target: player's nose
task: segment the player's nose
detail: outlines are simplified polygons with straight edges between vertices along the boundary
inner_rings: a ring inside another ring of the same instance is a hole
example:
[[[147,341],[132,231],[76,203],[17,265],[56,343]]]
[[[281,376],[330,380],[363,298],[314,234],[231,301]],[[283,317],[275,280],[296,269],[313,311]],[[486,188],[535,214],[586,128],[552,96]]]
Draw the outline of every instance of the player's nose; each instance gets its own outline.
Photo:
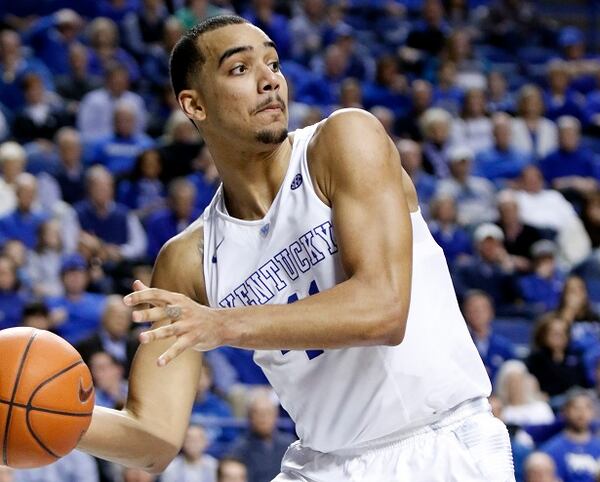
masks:
[[[270,66],[265,65],[261,67],[258,79],[258,89],[259,93],[274,91],[279,91],[281,83],[281,79],[280,75],[272,70]]]

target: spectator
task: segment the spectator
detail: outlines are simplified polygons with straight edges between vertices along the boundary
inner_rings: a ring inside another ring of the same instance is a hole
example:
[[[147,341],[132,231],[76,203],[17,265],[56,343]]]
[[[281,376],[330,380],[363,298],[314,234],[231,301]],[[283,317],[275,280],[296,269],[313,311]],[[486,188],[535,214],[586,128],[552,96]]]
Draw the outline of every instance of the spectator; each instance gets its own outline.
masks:
[[[15,186],[17,202],[16,208],[10,213],[0,219],[0,241],[5,242],[9,239],[16,239],[24,243],[27,248],[32,249],[36,246],[38,239],[38,231],[41,224],[50,218],[47,213],[40,209],[36,202],[37,194],[37,182],[35,177],[28,173],[20,173],[15,180]]]
[[[547,71],[548,87],[544,95],[544,100],[546,107],[546,115],[550,120],[555,121],[560,117],[565,116],[572,116],[581,121],[583,117],[582,106],[584,99],[569,88],[571,82],[568,62],[558,59],[549,62]]]
[[[498,371],[505,361],[517,358],[516,350],[512,342],[503,336],[494,332],[493,323],[495,316],[492,298],[486,293],[480,290],[468,291],[464,298],[462,306],[466,322],[474,342],[483,361],[489,376],[492,381],[496,380],[496,376]],[[506,405],[507,399],[501,399]]]
[[[429,217],[428,210],[428,206],[436,191],[436,179],[431,175],[427,173],[423,170],[423,160],[421,147],[416,141],[405,139],[397,142],[397,147],[403,167],[409,175],[415,186],[420,203],[420,207],[423,212],[423,216],[427,219]]]
[[[182,481],[191,482],[216,482],[217,460],[211,456],[204,453],[207,446],[207,439],[203,427],[196,425],[190,425],[187,430],[182,449],[182,454],[176,457],[169,465],[161,476],[161,482],[178,482]]]
[[[26,297],[20,290],[15,263],[7,256],[2,254],[0,257],[0,329],[10,328],[20,325],[24,306],[26,302]]]
[[[593,307],[588,295],[588,291],[585,282],[581,277],[572,274],[567,277],[565,282],[557,311],[559,317],[565,320],[571,324],[579,322],[600,322],[600,316]]]
[[[556,126],[552,121],[544,117],[544,107],[542,94],[539,88],[532,84],[524,85],[519,91],[518,102],[517,106],[518,116],[512,121],[512,134],[513,146],[531,156],[536,160],[541,159],[557,148],[558,142],[558,136]]]
[[[471,240],[469,234],[457,223],[456,204],[453,196],[441,194],[436,196],[431,200],[430,209],[431,222],[428,224],[432,235],[438,244],[444,251],[448,264],[452,267],[460,258],[472,254]]]
[[[230,13],[230,12],[213,4],[206,0],[186,0],[186,6],[176,11],[176,16],[185,30],[189,29],[198,23],[210,17],[226,14]]]
[[[205,144],[201,149],[199,154],[194,163],[194,172],[186,178],[196,187],[195,207],[201,213],[210,204],[220,184],[220,178],[213,159],[207,146]]]
[[[381,124],[392,141],[396,142],[398,139],[394,132],[394,127],[396,123],[396,118],[394,114],[393,110],[383,106],[373,106],[369,111]]]
[[[567,116],[562,116],[557,121],[559,137],[559,145],[557,150],[552,152],[538,163],[545,180],[554,188],[562,192],[567,198],[576,201],[581,205],[584,196],[597,192],[600,175],[595,164],[594,153],[590,150],[581,147],[581,124],[575,117]]]
[[[456,81],[457,73],[456,64],[449,60],[441,62],[437,70],[437,82],[433,94],[433,104],[437,107],[443,108],[449,112],[454,116],[458,114],[463,103],[464,92],[462,88],[458,87]]]
[[[89,71],[89,61],[90,53],[87,47],[80,43],[74,43],[69,47],[68,66],[68,71],[63,75],[56,76],[56,88],[57,92],[67,103],[67,109],[72,114],[76,114],[79,108],[80,102],[86,94],[101,87],[101,77],[92,75]]]
[[[512,255],[518,270],[524,272],[529,271],[531,267],[531,246],[542,239],[542,233],[537,229],[529,225],[522,222],[519,211],[519,206],[512,191],[507,190],[499,193],[497,198],[498,202],[499,217],[498,224],[503,232],[505,240],[505,246],[508,253]]]
[[[473,176],[471,172],[473,153],[469,148],[461,145],[457,145],[447,152],[451,177],[439,181],[437,193],[454,197],[457,207],[458,223],[463,226],[474,226],[481,223],[494,221],[497,217],[495,186],[485,178]]]
[[[25,266],[26,264],[28,251],[25,245],[20,241],[16,239],[10,239],[3,244],[2,253],[11,259],[15,265],[17,276],[21,287],[29,296],[31,286]]]
[[[556,241],[559,247],[562,257],[569,265],[574,265],[584,260],[590,252],[590,240],[580,219],[570,203],[557,191],[550,189],[544,189],[544,185],[542,175],[538,167],[530,165],[523,170],[518,183],[519,188],[514,194],[519,207],[520,216],[523,222],[539,229],[552,230],[557,233]]]
[[[83,25],[83,20],[76,11],[66,8],[64,8],[50,15],[40,18],[31,25],[31,27],[24,32],[24,37],[26,41],[33,49],[37,58],[38,58],[49,68],[53,75],[60,75],[67,74],[69,69],[68,64],[69,51],[71,46],[76,42]]]
[[[137,118],[136,106],[128,101],[120,100],[114,105],[114,121],[112,134],[106,138],[99,140],[95,148],[94,162],[104,166],[115,176],[119,177],[129,175],[133,169],[136,157],[145,150],[153,147],[154,143],[150,137],[143,133],[136,132],[136,126],[140,123]]]
[[[64,256],[61,267],[61,272],[64,294],[60,296],[47,298],[47,303],[52,313],[53,322],[56,326],[56,332],[72,344],[75,344],[93,334],[99,328],[102,314],[104,310],[105,298],[104,296],[87,292],[89,277],[85,260],[78,253]]]
[[[144,256],[147,242],[145,233],[140,222],[125,206],[115,203],[114,198],[114,181],[112,176],[103,166],[94,166],[86,172],[86,181],[87,199],[79,203],[75,206],[82,229],[97,238],[101,245],[101,256],[103,260],[117,263],[126,260],[134,260]]]
[[[511,114],[515,113],[516,101],[513,94],[509,91],[506,78],[500,71],[491,71],[488,76],[487,81],[488,98],[487,109],[490,113],[503,112]]]
[[[532,273],[524,275],[518,280],[518,285],[521,298],[530,306],[533,313],[540,314],[555,309],[558,305],[565,279],[565,275],[556,265],[555,257],[557,249],[555,243],[549,240],[541,240],[534,243],[531,248],[531,256],[533,260],[532,266],[533,270]]]
[[[50,317],[50,312],[47,306],[44,302],[35,301],[31,301],[24,306],[22,314],[22,326],[35,328],[41,330],[50,330],[52,327],[52,321]]]
[[[60,187],[62,198],[66,203],[74,204],[82,200],[85,195],[84,168],[82,162],[82,156],[83,152],[80,135],[77,130],[69,127],[64,127],[57,132],[55,139],[60,166],[55,177]]]
[[[418,122],[415,122],[416,119],[420,119],[428,109],[434,105],[433,98],[432,87],[430,83],[421,79],[417,79],[412,82],[410,90],[410,103],[408,111],[403,114],[399,119],[396,128],[396,130],[401,137],[408,137],[416,141],[421,141],[425,133],[422,133]],[[436,102],[435,106],[439,108]]]
[[[290,22],[292,57],[297,61],[305,65],[309,64],[310,60],[322,50],[323,42],[323,36],[326,29],[326,4],[324,0],[302,0],[301,5],[302,10],[298,14],[294,16]]]
[[[63,294],[63,289],[60,275],[63,252],[62,236],[60,223],[56,220],[46,220],[39,225],[36,238],[37,242],[34,250],[29,251],[27,261],[26,270],[33,294],[42,298],[50,296],[59,296]]]
[[[157,46],[162,40],[168,13],[167,9],[163,2],[159,0],[143,0],[137,11],[133,11],[125,15],[122,22],[123,32],[123,45],[139,59],[146,55],[151,50]]]
[[[584,120],[588,129],[590,134],[596,136],[596,137],[600,135],[600,69],[598,69],[595,75],[595,89],[587,95],[587,99],[584,108]]]
[[[474,170],[475,175],[484,177],[498,184],[517,178],[525,167],[530,163],[531,157],[524,152],[519,150],[512,145],[511,118],[507,113],[499,112],[492,116],[492,123],[493,145],[488,148],[483,150],[476,154],[476,159]]]
[[[163,163],[162,179],[165,184],[169,182],[175,178],[189,175],[193,170],[192,164],[202,148],[203,143],[198,131],[181,110],[179,109],[173,112],[166,123],[165,129],[164,144],[159,150]]]
[[[128,387],[127,381],[124,377],[124,367],[111,355],[101,350],[90,355],[89,366],[93,379],[95,390],[95,404],[98,406],[117,409],[122,409],[125,405]]]
[[[103,312],[101,316],[101,327],[89,337],[82,340],[78,343],[76,347],[85,363],[89,363],[93,354],[100,352],[105,352],[112,356],[124,369],[127,376],[139,343],[136,337],[132,336],[130,329],[131,327],[131,309],[123,304],[122,299],[119,295],[111,295],[106,298]]]
[[[146,229],[148,240],[148,250],[147,255],[149,259],[155,259],[164,243],[191,224],[201,213],[194,208],[195,204],[196,188],[189,180],[180,178],[170,182],[169,189],[168,207],[155,213],[148,218],[146,224]]]
[[[556,465],[552,457],[543,452],[534,452],[528,456],[525,462],[525,482],[561,482],[558,478],[556,471]]]
[[[75,450],[49,465],[39,468],[25,469],[21,469],[14,472],[14,482],[63,482],[67,481],[88,482],[99,482],[99,475],[96,463],[93,457],[80,451]]]
[[[438,108],[428,108],[419,119],[419,127],[424,140],[423,145],[423,149],[424,167],[427,172],[434,175],[439,178],[444,178],[450,175],[448,154],[451,147],[450,132],[450,127],[452,119],[451,115],[445,110]]]
[[[374,81],[365,84],[363,90],[363,95],[365,107],[369,109],[375,106],[382,106],[387,107],[393,110],[396,116],[402,116],[406,115],[409,108],[409,99],[407,95],[407,81],[404,75],[400,71],[396,57],[391,56],[382,56],[377,61]]]
[[[544,401],[536,380],[528,371],[524,363],[518,360],[511,360],[506,362],[500,367],[495,380],[495,393],[503,404],[502,419],[507,425],[538,425],[551,424],[555,418],[551,408],[548,403]]]
[[[355,78],[350,77],[343,80],[340,86],[340,101],[339,108],[357,108],[362,109],[364,108],[363,101],[363,95],[361,83]]]
[[[401,49],[400,54],[405,63],[411,64],[418,70],[420,66],[428,59],[437,55],[442,51],[448,34],[449,28],[445,21],[443,6],[440,0],[425,0],[422,4],[421,19],[415,23],[409,33],[405,43],[405,47]]]
[[[40,139],[50,140],[58,129],[71,123],[70,117],[64,107],[60,98],[47,92],[40,76],[34,73],[28,73],[23,76],[22,83],[25,99],[25,106],[17,114],[14,120],[12,130],[13,135],[19,142],[24,143]]]
[[[558,475],[563,482],[595,482],[598,471],[598,460],[600,456],[600,440],[591,431],[591,424],[594,416],[592,400],[589,394],[580,390],[572,390],[567,397],[562,409],[566,425],[565,429],[541,447],[542,451],[550,455],[556,464]]]
[[[25,151],[19,144],[10,141],[0,144],[0,168],[1,172],[0,179],[0,216],[3,216],[13,211],[16,206],[16,198],[14,184],[16,178],[24,169],[26,162],[26,155]]]
[[[118,186],[118,201],[127,206],[142,220],[165,205],[165,200],[166,194],[164,186],[160,179],[163,163],[158,150],[152,148],[144,151],[137,155],[133,169],[128,179],[124,179]]]
[[[452,133],[454,143],[469,147],[475,154],[491,148],[493,144],[492,129],[492,123],[486,113],[486,109],[485,94],[482,88],[472,88],[467,91],[464,97],[463,106],[460,118],[456,119],[453,124]]]
[[[591,240],[592,248],[596,251],[600,246],[600,193],[597,192],[586,197],[585,203],[583,209],[582,217],[585,228]]]
[[[89,63],[89,68],[92,75],[102,76],[108,73],[110,66],[116,63],[123,65],[127,72],[132,83],[137,83],[140,78],[140,72],[136,61],[130,54],[119,46],[119,34],[117,24],[111,19],[104,17],[97,17],[90,22],[88,26],[88,32],[89,42],[91,47]]]
[[[9,109],[16,110],[22,107],[24,103],[24,96],[21,87],[21,83],[24,75],[28,73],[35,73],[41,76],[46,87],[51,90],[53,86],[52,78],[51,74],[45,65],[34,58],[27,58],[24,54],[19,34],[12,30],[0,30],[0,103]]]
[[[135,105],[137,123],[135,133],[142,133],[146,123],[147,113],[143,99],[137,94],[129,90],[129,73],[123,65],[114,64],[106,68],[103,87],[92,91],[85,95],[81,101],[77,118],[77,127],[84,141],[90,142],[105,138],[113,133],[114,123],[114,111],[116,103],[122,99]]]
[[[573,386],[589,386],[580,355],[569,348],[569,326],[565,321],[550,314],[540,318],[535,326],[533,338],[533,349],[526,361],[529,371],[535,376],[539,383],[540,389],[551,397],[563,394]]]
[[[248,477],[246,465],[241,460],[231,457],[224,457],[219,462],[217,470],[217,482],[248,482]]]
[[[231,454],[244,462],[248,469],[248,482],[261,482],[272,479],[279,474],[281,460],[289,445],[294,439],[291,435],[283,433],[277,430],[276,426],[278,411],[278,403],[274,401],[270,390],[256,389],[248,404],[249,432],[236,441],[231,450]]]
[[[445,45],[440,57],[444,61],[452,61],[456,66],[456,85],[465,90],[477,89],[481,90],[485,88],[487,83],[486,78],[486,73],[488,69],[487,63],[483,60],[479,58],[473,50],[471,40],[471,36],[467,29],[458,29],[453,31],[446,40]],[[485,99],[482,99],[485,104]]]
[[[475,230],[473,236],[476,248],[476,255],[458,263],[453,271],[454,284],[460,300],[462,299],[468,290],[477,289],[482,289],[491,296],[498,311],[505,312],[509,304],[515,301],[514,272],[514,263],[503,245],[504,237],[500,228],[494,224],[484,223]]]

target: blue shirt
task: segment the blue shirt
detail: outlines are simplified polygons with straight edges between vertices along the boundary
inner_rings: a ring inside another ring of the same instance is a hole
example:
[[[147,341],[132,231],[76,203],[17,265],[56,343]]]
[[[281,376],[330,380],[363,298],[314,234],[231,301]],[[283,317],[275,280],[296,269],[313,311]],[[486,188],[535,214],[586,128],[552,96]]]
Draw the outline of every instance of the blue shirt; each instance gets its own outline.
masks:
[[[133,169],[136,157],[145,150],[153,146],[154,142],[150,137],[145,134],[135,134],[129,137],[122,137],[115,134],[107,138],[99,141],[96,146],[95,161],[103,165],[113,174],[117,176],[130,173]]]
[[[147,253],[149,259],[154,260],[163,245],[171,238],[180,232],[200,216],[201,211],[193,211],[189,219],[183,223],[177,220],[172,210],[168,208],[166,208],[148,216],[145,226],[148,240]]]
[[[539,162],[539,166],[546,181],[551,183],[554,179],[569,176],[595,177],[596,173],[594,162],[594,156],[592,151],[581,147],[574,151],[567,151],[559,149],[551,153]]]
[[[430,225],[430,230],[433,237],[443,250],[449,264],[453,263],[460,254],[472,254],[472,249],[471,242],[469,234],[459,226],[455,225],[449,228],[443,229],[440,226],[437,222],[432,222]]]
[[[524,168],[531,163],[531,159],[529,155],[516,149],[512,148],[505,150],[500,150],[495,146],[491,148],[480,152],[476,156],[473,168],[473,175],[484,177],[490,180],[495,181],[502,179],[513,179],[519,176]]]
[[[555,461],[557,468],[557,472],[563,482],[596,482],[596,474],[600,468],[599,457],[600,459],[600,439],[597,437],[592,437],[588,442],[582,443],[577,443],[568,438],[564,433],[561,433],[542,446],[541,450],[549,454]]]
[[[99,329],[102,315],[105,306],[106,296],[98,294],[85,292],[77,299],[71,299],[65,296],[49,298],[46,303],[50,309],[63,308],[67,313],[67,317],[64,323],[56,328],[56,332],[72,344],[76,344],[95,333]]]
[[[493,383],[498,370],[503,363],[507,360],[517,358],[515,348],[512,342],[503,336],[492,332],[486,340],[480,340],[473,336],[474,342],[485,366],[491,380]]]
[[[87,199],[74,206],[82,229],[98,237],[106,242],[118,245],[122,245],[127,243],[129,234],[127,218],[128,214],[128,209],[122,205],[114,203],[105,217],[100,217],[92,205]]]
[[[37,243],[38,237],[37,233],[40,225],[48,219],[48,214],[41,212],[35,212],[24,213],[18,210],[14,210],[13,212],[0,219],[0,244],[11,239],[15,239],[21,241],[28,249],[34,249]]]
[[[15,291],[0,291],[0,330],[2,329],[20,326],[22,321],[22,314],[26,299],[24,295]]]
[[[534,273],[521,277],[517,282],[521,296],[527,303],[531,303],[537,306],[541,311],[545,311],[554,309],[558,306],[564,283],[564,277],[561,273],[555,272],[551,278],[543,278]]]

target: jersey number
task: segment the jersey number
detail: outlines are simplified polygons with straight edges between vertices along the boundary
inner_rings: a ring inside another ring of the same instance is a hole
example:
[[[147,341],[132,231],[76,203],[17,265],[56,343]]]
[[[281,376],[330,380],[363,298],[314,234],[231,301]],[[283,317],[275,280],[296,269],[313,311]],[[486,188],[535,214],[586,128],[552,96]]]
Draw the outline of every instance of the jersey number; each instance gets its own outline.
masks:
[[[310,361],[320,355],[325,352],[322,350],[306,350],[306,353]],[[309,286],[308,295],[310,296],[319,293],[319,290],[315,280],[313,280]],[[287,303],[290,304],[295,302],[299,300],[297,293],[295,293],[288,297]],[[290,351],[288,350],[282,350],[282,354],[284,355]]]

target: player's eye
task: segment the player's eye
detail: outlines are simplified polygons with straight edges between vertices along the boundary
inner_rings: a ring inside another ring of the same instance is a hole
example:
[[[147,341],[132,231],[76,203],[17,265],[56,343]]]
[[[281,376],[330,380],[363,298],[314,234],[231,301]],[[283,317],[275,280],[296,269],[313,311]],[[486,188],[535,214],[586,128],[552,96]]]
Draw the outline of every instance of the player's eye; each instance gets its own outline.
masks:
[[[246,66],[242,64],[239,65],[230,70],[230,73],[234,75],[238,75],[242,74],[248,70]]]
[[[280,70],[280,65],[279,61],[274,61],[269,64],[273,72],[279,72]]]

